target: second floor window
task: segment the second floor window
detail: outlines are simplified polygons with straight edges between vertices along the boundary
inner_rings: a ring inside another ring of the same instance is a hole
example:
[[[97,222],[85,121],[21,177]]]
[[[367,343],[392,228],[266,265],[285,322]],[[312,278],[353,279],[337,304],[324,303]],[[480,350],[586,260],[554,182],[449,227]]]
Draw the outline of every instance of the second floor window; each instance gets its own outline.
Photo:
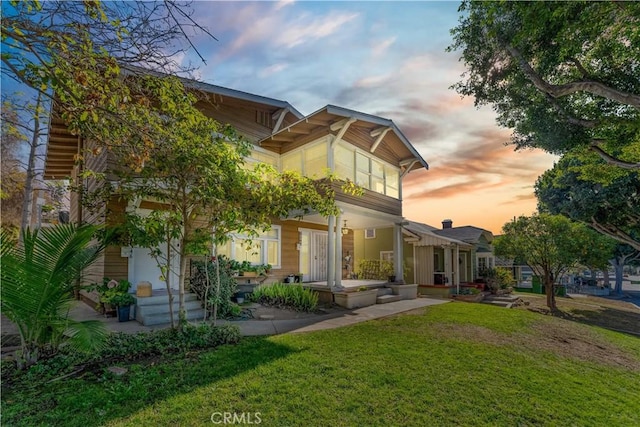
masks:
[[[396,168],[363,152],[357,151],[354,147],[350,147],[339,144],[335,149],[334,155],[335,171],[338,177],[351,179],[364,188],[395,198],[399,198],[400,193],[399,176],[399,169]]]

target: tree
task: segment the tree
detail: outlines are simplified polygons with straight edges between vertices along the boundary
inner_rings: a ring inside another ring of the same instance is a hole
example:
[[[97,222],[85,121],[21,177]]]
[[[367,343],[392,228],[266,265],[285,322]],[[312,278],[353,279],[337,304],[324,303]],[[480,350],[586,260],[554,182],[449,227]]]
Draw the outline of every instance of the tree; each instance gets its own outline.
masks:
[[[580,233],[573,236],[583,243],[580,248],[578,263],[586,267],[590,270],[592,279],[596,279],[595,271],[602,271],[607,287],[609,283],[608,269],[610,260],[614,257],[614,253],[617,245],[617,242],[611,238],[596,231],[589,227],[576,227],[575,233]]]
[[[3,99],[3,106],[1,110],[1,116],[0,173],[0,190],[2,229],[13,230],[16,236],[20,226],[21,216],[21,208],[23,203],[25,174],[21,167],[20,154],[21,146],[27,139],[16,124],[20,122],[18,114],[12,103]]]
[[[536,275],[542,280],[545,290],[547,305],[551,310],[556,310],[556,306],[554,290],[556,282],[566,270],[579,262],[584,248],[590,243],[583,238],[584,226],[572,222],[564,216],[546,214],[542,213],[528,217],[522,216],[503,225],[502,234],[493,241],[496,256],[512,259],[516,262],[521,262],[529,266]]]
[[[49,97],[56,103],[56,109],[73,132],[97,141],[102,149],[118,148],[127,150],[129,163],[138,169],[148,157],[151,147],[143,141],[159,139],[155,133],[161,124],[161,120],[149,111],[158,100],[149,97],[148,82],[153,78],[146,70],[189,72],[191,68],[180,63],[184,53],[191,47],[198,53],[188,37],[199,32],[209,33],[192,19],[190,6],[171,1],[159,2],[125,2],[13,1],[2,3],[2,71],[4,75]],[[134,78],[140,74],[146,74],[144,79]],[[82,162],[84,152],[77,159]]]
[[[640,2],[480,2],[464,1],[459,9],[463,14],[457,27],[452,30],[454,41],[449,51],[460,49],[467,69],[464,80],[453,86],[462,95],[475,97],[476,105],[491,104],[498,115],[497,120],[500,125],[514,129],[511,142],[518,148],[535,147],[557,154],[588,148],[607,162],[620,168],[640,170],[640,33]]]
[[[19,137],[13,142],[8,144],[8,149],[3,148],[3,158],[6,153],[10,163],[7,169],[9,174],[16,173],[11,171],[19,171],[17,176],[21,176],[21,182],[17,183],[9,180],[12,193],[21,200],[21,206],[15,206],[16,214],[20,215],[19,228],[25,228],[31,223],[32,217],[33,195],[38,185],[39,177],[38,161],[40,158],[43,144],[41,139],[45,132],[41,122],[45,119],[42,93],[37,95],[34,101],[17,93],[3,100],[3,134],[7,133],[9,138]],[[26,150],[26,159],[24,155]]]
[[[24,368],[36,363],[40,357],[56,351],[63,342],[79,350],[90,351],[100,347],[107,333],[102,323],[98,321],[74,321],[68,317],[70,305],[73,301],[73,291],[76,280],[80,278],[84,269],[93,264],[109,239],[103,239],[98,243],[94,243],[98,231],[97,227],[86,225],[78,227],[70,224],[32,231],[28,228],[23,230],[22,244],[18,245],[4,229],[0,235],[0,254],[2,289],[0,300],[3,314],[17,325],[21,341],[21,350],[18,361],[19,367]]]
[[[632,262],[640,260],[640,251],[637,250],[628,245],[618,244],[614,251],[614,257],[610,260],[610,264],[614,267],[615,273],[615,285],[614,292],[618,295],[622,295],[622,286],[624,270],[625,265],[629,265]]]
[[[594,181],[592,177],[597,169],[606,167],[603,160],[597,159],[586,160],[582,157],[571,154],[567,154],[556,163],[553,168],[539,177],[534,188],[539,202],[539,209],[554,214],[562,214],[576,221],[582,222],[592,227],[597,231],[632,247],[640,251],[640,174],[636,171],[621,171],[601,182]],[[584,171],[588,171],[588,176],[584,176]]]

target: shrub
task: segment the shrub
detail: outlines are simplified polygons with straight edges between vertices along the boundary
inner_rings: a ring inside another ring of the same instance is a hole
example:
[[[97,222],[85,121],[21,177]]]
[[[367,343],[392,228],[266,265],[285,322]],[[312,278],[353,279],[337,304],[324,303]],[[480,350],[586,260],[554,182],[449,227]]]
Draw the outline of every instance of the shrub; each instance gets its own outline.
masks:
[[[226,344],[236,344],[241,338],[239,327],[232,325],[212,326],[206,323],[196,325],[188,324],[178,329],[167,329],[148,332],[141,332],[136,334],[114,333],[108,336],[105,347],[100,351],[90,354],[78,352],[68,347],[61,349],[60,353],[51,358],[42,360],[25,372],[24,380],[42,381],[46,378],[56,377],[75,370],[80,365],[90,368],[99,368],[118,361],[133,361],[160,355],[166,355],[195,350],[211,348]],[[2,376],[4,381],[17,374],[11,365],[3,364]]]
[[[284,308],[289,308],[298,311],[304,311],[309,312],[313,311],[317,308],[318,300],[318,293],[307,288],[303,288],[302,285],[296,285],[279,283],[275,283],[270,285],[262,285],[256,288],[251,295],[251,300],[266,305]]]
[[[485,269],[482,274],[486,281],[488,287],[493,291],[500,289],[504,289],[513,284],[514,279],[510,270],[502,267],[493,268]]]
[[[191,262],[191,276],[189,280],[190,288],[198,297],[202,301],[206,301],[205,308],[212,314],[214,305],[218,303],[217,316],[222,318],[233,317],[235,304],[230,300],[237,289],[237,283],[233,276],[233,269],[237,263],[221,255],[211,262],[207,262],[205,267],[205,262],[195,260]],[[219,266],[220,282],[219,294],[216,294],[216,266]]]
[[[358,275],[361,279],[368,280],[387,280],[388,276],[393,275],[394,271],[393,263],[385,260],[372,260],[364,259],[359,262],[358,267]]]

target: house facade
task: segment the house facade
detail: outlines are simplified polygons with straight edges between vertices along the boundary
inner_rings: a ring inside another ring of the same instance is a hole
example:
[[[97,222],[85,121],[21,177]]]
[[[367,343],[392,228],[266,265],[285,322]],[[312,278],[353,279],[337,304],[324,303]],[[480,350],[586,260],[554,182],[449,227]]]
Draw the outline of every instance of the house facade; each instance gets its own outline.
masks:
[[[473,244],[445,236],[441,236],[436,233],[437,229],[426,224],[406,220],[401,223],[403,238],[403,264],[405,275],[405,281],[423,286],[455,286],[473,281],[474,266],[471,261],[474,248]],[[393,234],[393,229],[389,228],[360,230],[355,233],[355,256],[357,261],[374,259],[387,260],[393,259],[394,249],[390,244],[389,236]]]
[[[252,239],[252,250],[246,249],[246,236],[234,235],[232,240],[218,251],[236,259],[272,265],[271,280],[282,280],[289,275],[303,273],[304,281],[325,282],[331,286],[339,286],[353,261],[355,232],[372,228],[389,228],[397,279],[403,279],[402,180],[410,171],[429,167],[401,131],[391,120],[328,104],[305,117],[288,102],[185,79],[185,86],[210,94],[210,101],[202,101],[197,105],[203,113],[223,124],[229,124],[254,145],[247,163],[268,163],[282,171],[288,170],[299,171],[305,176],[321,179],[329,169],[339,178],[351,179],[364,189],[364,196],[352,196],[337,190],[335,199],[341,213],[327,218],[317,214],[306,215],[302,220],[291,218],[274,218],[271,229]],[[78,176],[82,172],[73,157],[84,152],[87,167],[100,172],[107,172],[110,159],[106,153],[90,155],[91,141],[72,135],[54,110],[51,118],[45,173],[45,179],[61,179]],[[87,280],[97,281],[104,277],[129,280],[134,286],[141,281],[151,282],[154,289],[163,289],[165,285],[160,278],[160,272],[145,248],[110,247],[94,266]],[[79,193],[71,195],[70,218],[72,222],[113,223],[128,209],[136,209],[142,213],[154,209],[154,202],[150,200],[137,201],[135,205],[115,197],[99,212],[90,212],[84,208]],[[89,192],[95,188],[96,182],[87,179],[82,183]]]

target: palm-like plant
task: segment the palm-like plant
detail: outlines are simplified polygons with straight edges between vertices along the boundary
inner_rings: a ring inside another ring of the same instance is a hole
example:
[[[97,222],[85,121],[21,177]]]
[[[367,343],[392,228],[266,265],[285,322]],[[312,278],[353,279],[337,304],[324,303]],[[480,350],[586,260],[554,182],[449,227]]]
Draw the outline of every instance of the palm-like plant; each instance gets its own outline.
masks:
[[[97,227],[89,225],[77,226],[70,223],[32,231],[28,228],[23,231],[23,241],[17,245],[10,235],[2,231],[0,235],[0,255],[2,287],[0,298],[2,313],[17,325],[21,339],[21,351],[18,358],[18,367],[24,368],[34,364],[43,354],[56,351],[63,342],[80,351],[89,351],[100,347],[107,335],[104,325],[98,321],[75,321],[69,318],[69,310],[73,299],[73,289],[85,269],[93,263],[105,246],[107,239],[96,240]]]

